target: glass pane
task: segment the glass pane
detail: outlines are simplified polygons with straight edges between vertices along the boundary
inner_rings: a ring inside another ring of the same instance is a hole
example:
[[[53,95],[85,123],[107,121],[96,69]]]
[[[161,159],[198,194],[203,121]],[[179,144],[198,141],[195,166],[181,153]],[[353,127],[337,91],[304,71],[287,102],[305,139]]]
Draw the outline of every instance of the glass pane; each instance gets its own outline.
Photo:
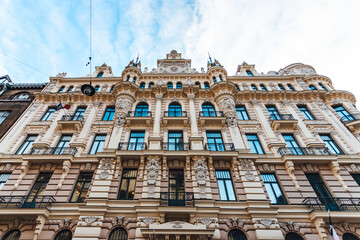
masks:
[[[226,180],[225,182],[228,194],[229,200],[236,200],[234,191],[233,187],[232,182],[231,180]]]
[[[129,179],[124,178],[123,180],[122,178],[122,181],[120,189],[119,199],[126,199],[127,195],[127,191],[129,183]]]
[[[270,200],[272,204],[276,204],[277,203],[275,193],[274,193],[270,183],[264,183],[266,189],[269,196]]]
[[[221,200],[228,200],[226,193],[225,187],[224,180],[218,180],[217,183],[218,181],[218,185],[220,197]]]
[[[134,198],[135,188],[136,183],[136,179],[130,179],[128,190],[128,194],[127,199],[132,199]]]

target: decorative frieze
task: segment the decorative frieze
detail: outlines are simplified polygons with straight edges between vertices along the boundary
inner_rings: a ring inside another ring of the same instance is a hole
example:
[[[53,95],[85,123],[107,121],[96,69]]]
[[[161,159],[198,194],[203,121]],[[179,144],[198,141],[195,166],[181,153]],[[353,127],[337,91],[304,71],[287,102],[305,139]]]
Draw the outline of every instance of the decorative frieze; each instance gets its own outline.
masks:
[[[102,224],[103,217],[101,216],[80,216],[80,220],[77,225],[80,226],[101,226]]]
[[[160,158],[156,156],[154,157],[149,157],[148,160],[148,164],[146,168],[147,172],[147,177],[148,189],[148,198],[153,198],[155,197],[154,193],[154,189],[156,184],[156,182],[159,172],[160,168],[158,163],[159,159]]]
[[[206,176],[208,172],[207,168],[204,162],[205,157],[199,158],[195,157],[194,160],[195,161],[194,165],[194,169],[199,187],[200,194],[200,198],[206,198]]]
[[[254,227],[259,229],[264,228],[268,229],[271,228],[279,229],[280,227],[276,218],[254,218]]]

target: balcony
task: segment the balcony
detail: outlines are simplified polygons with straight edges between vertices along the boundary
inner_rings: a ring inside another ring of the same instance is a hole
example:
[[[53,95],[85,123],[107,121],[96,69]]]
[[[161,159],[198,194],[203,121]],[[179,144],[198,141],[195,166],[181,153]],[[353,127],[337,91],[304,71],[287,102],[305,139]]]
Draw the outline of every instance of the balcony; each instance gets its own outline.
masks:
[[[290,114],[270,114],[269,121],[271,121],[271,127],[275,130],[294,130],[297,128],[297,124],[298,120],[297,120]]]
[[[190,192],[164,192],[160,193],[160,206],[194,206],[194,193]]]
[[[348,211],[346,212],[355,211],[360,211],[360,198],[324,198],[312,197],[308,197],[303,200],[303,204],[308,208],[309,213],[316,211]]]
[[[29,154],[32,155],[70,155],[74,156],[77,152],[77,149],[74,147],[33,147],[30,152]]]
[[[278,153],[282,156],[293,155],[315,155],[319,156],[326,155],[333,155],[327,147],[282,147],[278,149]]]
[[[168,151],[186,151],[190,150],[190,144],[188,143],[181,143],[167,142],[163,142],[162,147],[163,150]]]
[[[129,111],[127,116],[126,119],[126,123],[129,125],[136,126],[134,125],[141,126],[151,126],[152,122],[152,112],[150,111],[142,111],[144,112],[136,111]]]
[[[235,148],[233,143],[206,143],[205,145],[205,149],[208,151],[235,151]]]
[[[224,126],[226,119],[222,111],[209,111],[203,112],[205,111],[200,111],[199,114],[199,123],[202,127],[207,126],[211,126],[209,125],[216,126]]]
[[[60,131],[75,132],[73,131],[78,132],[82,129],[84,120],[83,116],[75,115],[63,115],[59,121],[58,122],[58,130]]]
[[[29,196],[0,196],[0,207],[1,209],[6,208],[47,208],[51,206],[55,201],[55,199],[51,196],[38,196],[35,198],[33,198]]]
[[[162,120],[164,125],[167,126],[171,126],[169,125],[176,126],[180,126],[184,127],[187,126],[188,122],[188,118],[187,113],[186,111],[176,111],[178,112],[170,111],[165,111]]]
[[[340,119],[343,124],[353,133],[359,133],[360,131],[360,114],[355,114],[353,115],[348,115],[344,116]]]
[[[140,151],[145,150],[147,149],[147,145],[146,143],[142,143],[126,142],[120,142],[118,146],[118,150],[125,151]]]

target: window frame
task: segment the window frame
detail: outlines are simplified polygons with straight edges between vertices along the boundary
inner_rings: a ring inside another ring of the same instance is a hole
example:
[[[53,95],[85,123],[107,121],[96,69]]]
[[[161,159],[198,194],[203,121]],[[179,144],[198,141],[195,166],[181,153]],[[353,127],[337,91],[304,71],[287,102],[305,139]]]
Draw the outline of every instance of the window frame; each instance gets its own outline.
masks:
[[[80,121],[82,120],[85,113],[87,109],[87,107],[81,106],[79,106],[74,113],[73,118],[72,116],[72,121]]]
[[[250,133],[246,133],[248,134],[245,134],[247,142],[248,142],[251,152],[252,153],[262,155],[266,154],[265,153],[259,138],[257,134]],[[254,137],[255,135],[256,139],[254,140],[248,138],[250,137]],[[254,144],[257,143],[259,144]],[[260,150],[262,151],[259,151]]]
[[[112,121],[114,117],[115,113],[115,107],[113,106],[107,106],[104,113],[102,120],[103,121]]]
[[[309,89],[313,91],[318,90],[315,86],[311,84],[310,86],[309,84]]]
[[[0,172],[0,190],[3,188],[9,178],[10,178],[11,174],[11,173],[4,172]]]
[[[286,197],[283,192],[280,184],[275,173],[261,173],[261,178],[265,187],[267,194],[269,197],[271,204],[276,205],[288,205]],[[273,185],[277,185],[279,192],[280,190],[281,196],[277,196],[276,192]],[[270,176],[272,176],[274,180],[273,181],[269,180]],[[279,201],[279,198],[281,197],[283,202]],[[268,178],[264,178],[265,175],[269,176]],[[270,191],[271,189],[271,193],[269,193]],[[268,184],[270,184],[269,185],[265,185]],[[270,187],[268,188],[267,186],[268,186]],[[271,198],[274,197],[273,199]],[[275,204],[274,202],[275,200]]]
[[[335,105],[331,107],[333,108],[333,110],[337,113],[340,118],[341,119],[347,121],[354,121],[355,119],[355,117],[342,105]],[[342,108],[341,110],[337,110],[337,108]]]
[[[34,135],[30,134],[31,135],[27,135],[27,136],[15,153],[15,155],[18,155],[23,154],[29,150],[30,147],[31,149],[34,142],[35,142],[38,135]],[[34,137],[34,140],[33,141],[29,141],[29,139],[32,137]],[[23,148],[24,146],[25,145],[26,145],[25,148]],[[21,151],[22,148],[23,150]]]
[[[212,151],[225,151],[225,147],[221,132],[222,131],[206,131],[206,136],[209,150]],[[215,137],[208,136],[211,134],[218,134],[218,136],[213,136]],[[221,142],[218,141],[221,140]]]
[[[177,82],[176,85],[176,89],[182,89],[182,83],[181,82]]]
[[[345,154],[343,150],[342,149],[332,137],[330,134],[325,134],[319,133],[320,137],[325,144],[328,149],[333,153],[336,155],[343,155]],[[330,139],[328,140],[324,140],[323,136],[324,137],[328,137]],[[336,148],[338,149],[335,150],[335,149]]]
[[[134,168],[124,168],[122,172],[120,185],[119,186],[119,190],[117,199],[120,200],[133,200],[135,195],[136,186],[138,173],[138,169]],[[131,184],[130,180],[132,179],[135,179],[134,188],[134,195],[131,195],[133,196],[129,198],[129,187]],[[124,179],[126,179],[128,180],[126,184],[127,184],[125,193],[125,197],[123,198],[121,198],[121,192],[122,186]],[[126,177],[124,177],[124,173],[125,174],[129,172],[130,174],[130,176]],[[130,173],[131,171],[135,171],[132,173],[136,172],[134,175]]]
[[[62,86],[61,86],[57,92],[58,93],[62,93],[64,91],[65,87],[64,85]]]
[[[282,136],[285,142],[287,147],[291,149],[289,150],[295,155],[304,155],[304,153],[301,148],[293,134],[289,133],[283,133]]]
[[[72,92],[73,88],[73,85],[70,85],[68,89],[67,88],[67,92]]]
[[[145,137],[145,130],[132,130],[130,133],[128,142],[128,146],[127,150],[133,150],[131,151],[142,150],[146,150],[144,149]],[[142,134],[142,136],[136,136],[136,134]],[[131,144],[134,143],[135,143],[135,145]],[[143,141],[138,141],[141,140]],[[133,141],[134,140],[136,141]]]
[[[295,91],[296,91],[294,87],[289,83],[288,82],[287,87],[290,89],[288,90]]]
[[[266,108],[272,119],[273,120],[281,120],[281,116],[275,105],[267,105]]]
[[[265,92],[268,91],[264,84],[260,84],[260,86],[261,90]]]
[[[210,86],[209,82],[205,81],[204,84],[204,89],[210,89]]]
[[[169,104],[168,109],[168,117],[181,117],[182,115],[182,107],[180,103],[176,102],[173,102]]]
[[[285,91],[286,90],[282,84],[278,84],[278,86],[280,90],[281,91]]]
[[[50,120],[52,116],[56,111],[56,107],[48,107],[48,108],[41,118],[40,121],[46,121]]]
[[[297,105],[298,108],[302,113],[306,120],[316,120],[316,119],[309,109],[308,109],[306,105]]]
[[[245,106],[246,105],[236,105],[235,108],[237,115],[240,121],[241,120],[250,120],[250,118]],[[240,109],[241,108],[243,109]]]
[[[237,199],[236,192],[234,187],[232,175],[230,170],[216,169],[215,171],[216,179],[218,187],[219,194],[220,198],[220,201],[237,201]],[[232,192],[234,199],[230,199],[231,195],[230,197],[229,193],[232,189]],[[225,196],[220,193],[223,192],[224,190]],[[222,186],[224,188],[222,192],[221,189]],[[226,177],[220,177],[220,175],[225,176]],[[224,175],[229,175],[229,177],[227,177]],[[227,189],[231,187],[231,189]],[[221,182],[221,184],[218,183]],[[228,183],[230,182],[231,184]],[[221,198],[224,197],[226,198]]]
[[[255,84],[251,84],[251,87],[253,91],[258,91],[258,89],[256,85]]]
[[[96,152],[102,152],[103,148],[104,147],[107,135],[108,134],[99,134],[95,135],[92,145],[90,149],[89,154],[93,155],[94,154],[98,153]],[[95,139],[98,137],[104,137],[104,140],[99,140]],[[93,149],[96,148],[96,150],[94,152]],[[97,144],[97,146],[95,147],[94,148],[95,144]],[[102,149],[99,151],[100,147]]]
[[[212,103],[208,102],[206,102],[202,104],[202,108],[201,108],[203,113],[203,117],[216,117],[216,111],[215,107]],[[206,115],[205,113],[206,111]]]
[[[0,113],[0,125],[4,122],[9,115],[10,115],[11,111],[3,110],[5,111],[1,110]]]
[[[72,231],[68,229],[63,229],[59,231],[58,231],[55,236],[54,239],[55,240],[70,240],[72,239],[72,235],[73,235]],[[66,233],[65,235],[63,234]],[[69,235],[70,233],[70,237]]]
[[[169,89],[173,89],[173,83],[172,82],[168,82],[167,85],[168,90]]]
[[[145,82],[141,82],[139,86],[139,89],[145,89]]]
[[[139,102],[141,103],[138,103],[135,109],[134,117],[147,117],[148,115],[149,110],[149,106],[148,104],[144,102]]]
[[[254,76],[253,72],[251,70],[247,70],[245,71],[247,75],[248,76]]]
[[[85,202],[86,196],[88,195],[92,180],[94,176],[94,172],[80,172],[78,176],[77,181],[75,185],[71,196],[69,200],[69,203],[81,203]],[[75,192],[77,189],[78,183],[82,183],[81,188],[80,192],[79,190],[79,194],[77,197],[76,201],[73,201],[73,199]],[[81,202],[81,197],[84,190],[84,187],[86,192],[85,198]],[[82,180],[81,177],[83,175],[86,177],[82,178],[86,180]],[[86,188],[86,184],[88,183],[88,185]],[[86,178],[90,176],[92,177],[88,178]]]

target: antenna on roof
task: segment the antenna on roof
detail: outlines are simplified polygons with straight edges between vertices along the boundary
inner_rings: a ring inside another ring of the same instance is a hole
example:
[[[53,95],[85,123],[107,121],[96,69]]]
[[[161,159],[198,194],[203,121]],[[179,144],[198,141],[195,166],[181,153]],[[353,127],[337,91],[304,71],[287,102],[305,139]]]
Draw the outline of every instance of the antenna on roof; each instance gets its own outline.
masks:
[[[208,53],[209,58],[211,64],[212,62],[212,60],[209,52]]]

